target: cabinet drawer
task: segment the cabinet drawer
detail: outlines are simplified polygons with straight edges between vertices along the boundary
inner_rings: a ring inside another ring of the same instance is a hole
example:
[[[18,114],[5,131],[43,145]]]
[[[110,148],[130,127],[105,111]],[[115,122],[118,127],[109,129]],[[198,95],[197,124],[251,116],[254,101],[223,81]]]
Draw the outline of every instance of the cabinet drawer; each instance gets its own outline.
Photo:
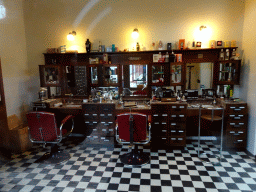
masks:
[[[228,113],[227,120],[232,122],[239,121],[247,121],[247,115],[243,114],[229,114]]]
[[[185,146],[186,144],[186,137],[185,136],[181,136],[173,137],[175,136],[170,136],[169,139],[169,145],[174,146]]]
[[[246,138],[246,131],[244,130],[227,130],[226,133],[227,136],[236,136],[238,138]]]
[[[247,123],[243,122],[244,121],[240,121],[236,122],[227,122],[227,130],[241,130],[241,129],[245,130],[247,126]]]
[[[114,128],[100,128],[97,130],[101,136],[106,137],[110,137],[111,136],[112,138],[115,134]]]
[[[84,115],[84,119],[87,120],[99,120],[98,114],[96,113],[85,113]]]
[[[166,121],[153,121],[152,124],[152,130],[159,129],[167,129],[168,127],[168,122]]]
[[[231,148],[237,148],[246,147],[246,139],[245,137],[237,136],[230,136],[230,135],[226,137],[226,147]]]
[[[167,127],[163,128],[164,127],[160,128],[161,127],[152,129],[152,132],[154,137],[157,136],[162,136],[160,137],[164,136],[168,136],[168,128]]]
[[[110,121],[108,120],[106,121],[100,121],[99,124],[101,128],[111,128],[115,127],[115,125],[114,121]]]
[[[85,124],[86,128],[90,128],[88,129],[96,127],[99,122],[98,121],[90,120],[85,120]]]
[[[169,110],[168,105],[161,105],[163,104],[159,105],[156,105],[152,104],[151,107],[153,113],[168,113]]]
[[[98,105],[94,104],[83,104],[82,109],[83,107],[83,112],[86,113],[99,113],[99,109]]]
[[[115,109],[115,105],[111,104],[101,104],[99,107],[100,113],[113,113]]]
[[[168,120],[168,115],[169,117],[168,113],[153,113],[152,116],[152,121],[163,121],[167,122]]]
[[[103,113],[99,114],[100,120],[101,121],[114,121],[115,119],[114,115],[111,113],[104,113],[102,114]]]
[[[180,121],[178,122],[182,121],[185,121],[186,119],[186,114],[170,114],[169,119],[171,121]]]
[[[180,129],[170,129],[168,130],[169,136],[186,136],[186,130]]]
[[[171,121],[173,122],[169,122],[169,128],[172,129],[185,129],[186,127],[186,123],[184,122],[177,122]]]
[[[182,114],[186,113],[186,107],[187,109],[186,105],[171,105],[170,104],[169,109],[171,113],[175,113],[177,114],[184,113]]]
[[[227,109],[226,110],[227,114],[247,114],[247,105],[243,105],[236,104],[232,105],[227,105]]]
[[[158,146],[157,147],[162,145],[168,145],[169,144],[169,140],[167,136],[161,136],[163,137],[159,136],[154,136],[156,137],[152,137],[152,141],[153,145],[157,145]],[[153,146],[154,147],[156,147],[157,146]]]

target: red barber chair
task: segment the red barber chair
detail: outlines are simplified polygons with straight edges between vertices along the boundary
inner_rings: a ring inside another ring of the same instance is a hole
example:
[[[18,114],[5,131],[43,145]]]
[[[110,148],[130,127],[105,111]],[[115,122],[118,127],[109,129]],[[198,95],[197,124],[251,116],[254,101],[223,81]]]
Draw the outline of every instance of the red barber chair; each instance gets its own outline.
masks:
[[[122,163],[129,165],[141,165],[146,164],[148,163],[150,159],[149,155],[146,154],[141,151],[138,150],[138,145],[141,144],[146,144],[150,142],[151,137],[150,133],[151,125],[149,122],[148,116],[144,114],[139,113],[135,113],[129,112],[131,113],[124,113],[117,115],[116,128],[116,141],[122,144],[129,144],[134,145],[134,147],[130,153],[123,154],[120,158]]]
[[[62,139],[67,137],[73,130],[74,126],[74,122],[73,117],[75,116],[69,115],[61,121],[61,124],[59,128],[57,125],[56,119],[54,114],[55,113],[34,111],[35,112],[31,112],[27,113],[27,118],[29,130],[29,137],[32,143],[38,143],[43,144],[43,148],[47,144],[51,144],[51,152],[49,153],[44,154],[41,158],[35,161],[35,163],[50,163],[57,164],[65,161],[69,159],[71,155],[63,151],[60,151],[59,149],[58,142],[59,144],[62,140]]]

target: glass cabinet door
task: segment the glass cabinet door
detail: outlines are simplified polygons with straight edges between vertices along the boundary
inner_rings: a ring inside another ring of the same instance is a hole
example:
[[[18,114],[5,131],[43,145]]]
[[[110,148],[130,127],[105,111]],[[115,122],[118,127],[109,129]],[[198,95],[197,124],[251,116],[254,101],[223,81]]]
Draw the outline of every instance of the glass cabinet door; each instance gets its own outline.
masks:
[[[153,64],[152,67],[152,84],[159,85],[163,85],[165,82],[165,65],[163,64]]]
[[[118,85],[119,81],[119,65],[103,65],[103,71],[104,77],[103,75],[104,81],[103,79],[104,86],[114,86]]]
[[[61,86],[62,79],[63,73],[63,68],[61,66],[57,65],[41,65],[39,66],[40,74],[40,79],[41,87],[56,87]]]
[[[218,83],[216,84],[239,84],[239,79],[240,69],[241,61],[239,60],[235,60],[231,61],[231,60],[229,61],[223,61],[219,62],[218,69],[219,67],[218,76]]]
[[[99,79],[98,75],[99,67],[97,66],[90,66],[89,69],[90,71],[91,85],[97,86],[99,83]]]
[[[183,63],[171,63],[171,85],[174,85],[179,84],[177,85],[183,84],[183,78],[184,74],[183,74],[184,72],[183,67]]]

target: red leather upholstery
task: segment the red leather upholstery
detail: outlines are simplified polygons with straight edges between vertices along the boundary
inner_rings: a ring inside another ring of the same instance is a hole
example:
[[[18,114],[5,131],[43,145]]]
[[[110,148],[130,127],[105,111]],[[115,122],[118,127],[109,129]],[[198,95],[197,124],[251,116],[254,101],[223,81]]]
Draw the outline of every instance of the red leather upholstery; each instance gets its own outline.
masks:
[[[129,122],[130,116],[132,114],[133,116],[133,125],[134,131],[133,138],[134,142],[138,142],[141,141],[146,140],[147,134],[147,115],[138,113],[123,113],[124,114],[121,114],[117,115],[117,119],[119,134],[119,138],[124,140],[126,141],[130,141],[130,126]]]
[[[53,141],[57,140],[57,136],[60,134],[60,130],[61,129],[57,128],[57,124],[55,118],[55,114],[53,113],[45,112],[41,112],[35,111],[37,112],[31,112],[27,114],[27,119],[31,138],[35,141]],[[64,134],[64,129],[62,134]]]

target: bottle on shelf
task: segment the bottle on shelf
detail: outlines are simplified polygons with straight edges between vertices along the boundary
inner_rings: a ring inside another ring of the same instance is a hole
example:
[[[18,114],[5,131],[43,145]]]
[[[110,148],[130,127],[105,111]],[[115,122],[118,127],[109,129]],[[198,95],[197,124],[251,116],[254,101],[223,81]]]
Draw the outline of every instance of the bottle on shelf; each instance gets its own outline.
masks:
[[[172,54],[169,56],[169,61],[171,62],[175,62],[175,57],[176,59],[174,52],[172,50]]]
[[[225,56],[223,49],[221,49],[219,60],[224,60],[224,54]]]
[[[233,48],[232,53],[230,59],[230,60],[234,60],[236,56],[236,50],[234,49]]]
[[[226,49],[225,58],[225,60],[229,60],[230,56],[229,49]]]
[[[102,45],[100,40],[99,43],[99,52],[102,52]]]
[[[167,51],[165,57],[165,62],[169,62],[169,53]]]
[[[90,53],[91,47],[91,42],[89,40],[88,38],[85,44],[87,53]]]
[[[136,47],[136,51],[140,51],[140,47],[139,42],[137,42]]]

